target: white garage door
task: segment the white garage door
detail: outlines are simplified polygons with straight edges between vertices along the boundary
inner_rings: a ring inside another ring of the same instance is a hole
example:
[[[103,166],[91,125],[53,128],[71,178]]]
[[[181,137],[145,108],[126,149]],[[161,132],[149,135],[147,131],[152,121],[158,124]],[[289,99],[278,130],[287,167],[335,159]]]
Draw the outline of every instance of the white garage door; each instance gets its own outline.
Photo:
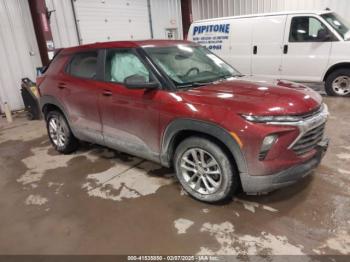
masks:
[[[23,104],[20,92],[20,88],[21,78],[28,77],[35,81],[36,73],[36,67],[41,66],[41,62],[36,40],[28,2],[28,0],[0,0],[0,60],[1,64],[0,77],[0,104],[7,102],[12,110],[23,109]]]
[[[79,32],[80,41],[82,44],[107,41],[147,39],[151,37],[150,31],[149,16],[147,0],[74,0],[74,6]]]

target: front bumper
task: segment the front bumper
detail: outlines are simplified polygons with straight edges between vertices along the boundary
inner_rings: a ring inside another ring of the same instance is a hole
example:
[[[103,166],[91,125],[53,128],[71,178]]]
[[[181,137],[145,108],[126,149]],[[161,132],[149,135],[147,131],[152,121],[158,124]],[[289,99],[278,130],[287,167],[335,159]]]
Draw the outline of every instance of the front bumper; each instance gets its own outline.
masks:
[[[310,174],[319,164],[328,148],[329,139],[324,139],[315,148],[317,152],[314,157],[307,161],[299,165],[293,166],[285,170],[279,172],[275,174],[262,176],[253,176],[246,174],[241,174],[241,179],[243,191],[249,194],[254,194],[265,193],[270,192],[276,189],[291,185]]]

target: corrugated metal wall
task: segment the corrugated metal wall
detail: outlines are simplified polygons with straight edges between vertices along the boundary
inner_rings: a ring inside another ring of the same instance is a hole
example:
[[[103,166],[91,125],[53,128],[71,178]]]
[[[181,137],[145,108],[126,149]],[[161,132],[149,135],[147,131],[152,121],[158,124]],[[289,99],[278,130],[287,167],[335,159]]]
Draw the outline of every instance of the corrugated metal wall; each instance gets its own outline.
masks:
[[[192,0],[192,5],[193,21],[197,20],[227,16],[246,15],[248,14],[261,13],[283,11],[306,10],[322,10],[328,7],[335,11],[346,19],[350,11],[350,0]]]
[[[168,28],[177,28],[177,39],[183,39],[182,21],[181,6],[181,0],[151,0],[151,11],[152,17],[153,35],[154,39],[163,39],[167,36],[165,30]]]
[[[81,39],[81,43],[86,43],[100,41],[123,40],[131,39],[131,35],[135,39],[139,39],[150,38],[148,14],[147,4],[147,0],[73,0],[76,16],[78,21],[79,33]],[[57,48],[78,45],[78,35],[74,19],[72,4],[72,0],[45,0],[49,10],[55,10],[51,16],[50,23],[56,49]],[[153,38],[158,39],[164,39],[166,36],[166,28],[177,28],[177,39],[183,39],[182,29],[181,0],[150,0],[152,18]],[[119,19],[125,17],[125,24],[118,23],[118,25],[111,28],[105,25],[114,20]],[[131,13],[124,12],[126,7],[134,11]]]
[[[56,48],[73,46],[78,45],[78,37],[73,13],[72,4],[71,0],[45,0],[47,7],[49,11],[53,11],[50,20],[50,24],[54,42]]]
[[[12,110],[23,109],[23,103],[20,91],[21,78],[28,77],[35,81],[36,73],[36,67],[41,66],[41,61],[37,44],[29,7],[27,0],[0,0],[0,59],[1,63],[0,78],[0,101],[2,105],[6,101]]]

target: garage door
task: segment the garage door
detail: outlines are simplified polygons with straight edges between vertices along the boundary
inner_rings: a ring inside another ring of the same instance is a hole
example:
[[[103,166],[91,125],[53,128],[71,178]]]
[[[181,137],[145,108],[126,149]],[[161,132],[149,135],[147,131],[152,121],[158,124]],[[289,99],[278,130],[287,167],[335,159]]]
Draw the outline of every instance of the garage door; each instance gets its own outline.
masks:
[[[20,92],[20,88],[21,78],[28,77],[35,81],[36,71],[36,67],[41,66],[41,62],[34,31],[33,24],[31,18],[28,0],[0,0],[0,59],[1,63],[0,78],[0,100],[1,104],[7,102],[12,110],[18,110],[23,108],[23,104]]]
[[[80,41],[82,44],[106,41],[127,40],[147,39],[151,37],[148,10],[147,0],[76,0],[73,2],[79,33]]]

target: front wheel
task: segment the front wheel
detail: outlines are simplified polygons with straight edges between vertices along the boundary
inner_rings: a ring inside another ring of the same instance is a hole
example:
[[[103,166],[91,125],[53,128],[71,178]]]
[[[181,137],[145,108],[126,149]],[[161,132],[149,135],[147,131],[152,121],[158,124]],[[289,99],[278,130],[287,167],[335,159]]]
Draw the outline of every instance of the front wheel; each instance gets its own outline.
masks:
[[[232,197],[238,187],[239,183],[238,175],[226,153],[215,143],[208,139],[199,137],[192,137],[186,139],[180,143],[175,152],[174,161],[176,172],[176,176],[186,192],[196,199],[204,202],[213,203],[227,200]]]
[[[52,144],[59,153],[68,154],[76,150],[78,146],[78,140],[74,136],[63,114],[58,111],[50,111],[46,117],[47,128],[49,137]]]
[[[325,87],[327,95],[334,96],[349,96],[350,94],[350,69],[339,69],[330,74],[327,78],[325,83]]]

